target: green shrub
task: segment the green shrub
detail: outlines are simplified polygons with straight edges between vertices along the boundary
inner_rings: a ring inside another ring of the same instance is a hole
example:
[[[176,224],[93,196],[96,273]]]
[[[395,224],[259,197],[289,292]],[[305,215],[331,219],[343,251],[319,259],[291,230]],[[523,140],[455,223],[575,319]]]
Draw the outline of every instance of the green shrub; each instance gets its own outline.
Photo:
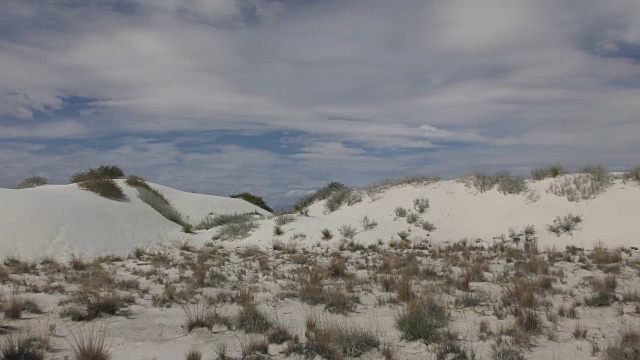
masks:
[[[418,211],[418,213],[423,214],[430,206],[430,204],[429,199],[425,198],[417,198],[413,200],[414,206],[414,210]]]
[[[25,179],[20,183],[18,184],[16,188],[18,189],[22,189],[33,188],[38,186],[42,186],[47,184],[47,180],[45,177],[39,176],[33,176],[35,177],[30,177]]]
[[[77,184],[81,189],[90,191],[108,199],[119,201],[126,201],[129,199],[127,197],[119,186],[114,180],[110,179],[96,179],[92,180],[86,180]]]
[[[11,335],[4,339],[4,343],[0,347],[0,359],[7,360],[44,360],[49,343],[49,337],[47,336],[27,333],[16,336]]]
[[[491,190],[498,182],[498,178],[495,176],[479,172],[475,172],[472,176],[472,183],[475,188],[482,193]]]
[[[327,199],[325,204],[325,208],[327,212],[333,212],[337,210],[351,197],[352,192],[353,191],[346,187],[337,190],[332,193]]]
[[[444,304],[431,297],[425,297],[412,300],[407,306],[396,318],[396,325],[401,333],[403,338],[409,341],[421,340],[427,345],[435,342],[439,340],[444,330],[450,322],[450,316]]]
[[[356,228],[350,225],[343,225],[338,228],[338,232],[346,239],[353,239],[353,238],[356,234]]]
[[[107,179],[111,179],[120,178],[124,176],[124,172],[116,166],[101,166],[97,168],[90,168],[84,171],[79,172],[73,175],[70,179],[72,183],[77,183],[86,181],[90,180]]]
[[[238,328],[248,333],[267,333],[273,326],[273,322],[262,311],[258,309],[256,305],[252,303],[244,303],[236,318],[236,324]]]
[[[281,214],[283,215],[276,216],[274,221],[276,225],[282,226],[295,221],[296,219],[297,218],[293,215],[289,214]]]
[[[229,224],[248,222],[253,221],[253,215],[250,213],[235,213],[231,214],[220,214],[212,216],[211,214],[200,221],[195,227],[196,230],[207,230],[212,228]]]
[[[218,233],[216,237],[225,240],[236,240],[245,238],[249,236],[253,230],[259,227],[259,224],[251,219],[252,220],[235,222],[231,223],[227,223],[223,225],[218,229]]]
[[[248,192],[241,192],[243,193],[239,193],[230,195],[231,198],[237,198],[242,199],[269,212],[273,212],[273,209],[267,205],[267,204],[262,197],[256,195]]]
[[[304,196],[298,200],[294,206],[295,210],[301,213],[307,208],[314,203],[318,201],[326,199],[330,196],[335,192],[339,190],[346,189],[346,185],[339,182],[331,182],[319,189],[315,193],[308,195]]]

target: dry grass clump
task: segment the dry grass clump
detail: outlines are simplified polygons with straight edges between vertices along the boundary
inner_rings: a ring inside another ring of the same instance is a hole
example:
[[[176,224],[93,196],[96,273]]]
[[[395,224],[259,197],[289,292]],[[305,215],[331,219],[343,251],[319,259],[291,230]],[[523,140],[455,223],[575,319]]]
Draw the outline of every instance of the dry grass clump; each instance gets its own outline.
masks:
[[[273,327],[273,323],[265,313],[259,309],[254,303],[247,302],[242,305],[242,307],[234,320],[237,328],[243,330],[248,333],[266,333]]]
[[[504,341],[499,338],[495,343],[491,345],[492,352],[491,359],[494,360],[526,360],[522,348],[510,342]]]
[[[186,317],[184,325],[188,332],[190,332],[194,329],[199,328],[203,328],[212,329],[215,324],[216,324],[217,316],[214,308],[209,305],[200,302],[190,305],[183,305],[182,307]]]
[[[537,305],[537,298],[535,293],[536,289],[535,283],[523,277],[512,279],[511,283],[505,286],[502,296],[502,301],[505,306],[514,306],[514,308],[519,308],[534,309]]]
[[[103,315],[129,315],[129,312],[121,310],[127,305],[124,300],[116,291],[101,291],[91,288],[83,287],[70,295],[65,302],[73,305],[62,310],[61,316],[70,318],[74,321],[90,321]]]
[[[281,344],[290,340],[294,338],[290,331],[282,324],[278,322],[273,324],[271,329],[267,335],[267,339],[269,343],[276,344]]]
[[[635,167],[624,172],[623,176],[623,180],[626,181],[634,181],[640,184],[640,167]]]
[[[93,325],[88,325],[86,329],[78,328],[78,333],[76,334],[71,333],[72,340],[71,345],[75,360],[108,360],[112,358],[112,356],[106,343],[107,327],[106,323],[101,322],[99,326]]]
[[[78,187],[84,190],[88,190],[108,199],[119,201],[125,201],[129,200],[117,183],[112,179],[93,179],[91,180],[86,180],[78,183]]]
[[[620,250],[616,249],[612,249],[612,250],[604,248],[602,245],[597,245],[593,250],[589,256],[593,263],[597,265],[605,265],[617,263],[622,260]]]
[[[357,357],[365,353],[370,350],[378,347],[380,343],[377,334],[363,326],[357,325],[348,321],[344,318],[330,318],[326,316],[321,317],[314,315],[308,315],[306,322],[306,334],[307,342],[304,347],[307,353],[313,357],[314,354],[330,360],[340,360],[345,357]]]
[[[0,347],[0,359],[7,360],[44,360],[50,343],[49,335],[43,334],[36,334],[29,331],[27,331],[18,335],[12,334],[6,337]]]
[[[201,360],[203,355],[201,351],[197,349],[192,349],[185,354],[185,360]]]
[[[617,286],[617,280],[615,276],[607,276],[603,279],[592,279],[592,287],[595,292],[595,294],[585,298],[585,305],[590,306],[608,306],[612,304],[615,299],[615,290]]]
[[[635,360],[640,359],[640,331],[636,330],[628,330],[628,331],[623,332],[616,344],[611,345],[604,351],[603,358],[606,360]]]
[[[444,332],[450,321],[450,315],[446,307],[443,302],[430,295],[425,294],[421,297],[414,298],[396,317],[396,325],[401,333],[403,338],[410,341],[419,340],[423,341],[426,345],[439,341],[442,337]]]
[[[34,188],[34,187],[46,185],[48,183],[46,178],[41,176],[34,176],[25,179],[16,186],[16,189],[21,189]]]

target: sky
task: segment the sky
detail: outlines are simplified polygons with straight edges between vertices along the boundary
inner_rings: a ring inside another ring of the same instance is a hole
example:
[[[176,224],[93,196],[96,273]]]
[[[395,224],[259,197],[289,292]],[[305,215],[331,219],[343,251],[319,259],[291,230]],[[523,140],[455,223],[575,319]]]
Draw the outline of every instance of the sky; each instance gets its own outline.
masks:
[[[26,176],[44,175],[53,183],[67,183],[71,173],[90,167],[111,163],[151,181],[187,191],[221,195],[250,190],[273,204],[291,204],[300,195],[333,180],[359,187],[383,179],[422,174],[453,178],[476,171],[508,170],[526,175],[534,167],[560,163],[571,169],[597,162],[615,171],[640,165],[640,2],[636,0],[195,0],[1,0],[0,5],[0,187],[13,187]]]

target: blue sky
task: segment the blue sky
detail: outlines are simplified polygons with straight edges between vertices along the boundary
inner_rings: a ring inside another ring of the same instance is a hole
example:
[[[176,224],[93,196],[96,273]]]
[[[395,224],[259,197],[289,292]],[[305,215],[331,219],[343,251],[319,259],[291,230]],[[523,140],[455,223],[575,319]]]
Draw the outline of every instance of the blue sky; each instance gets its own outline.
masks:
[[[485,0],[481,1],[367,0],[331,1],[305,0],[130,0],[44,1],[5,0],[0,3],[0,168],[0,186],[12,187],[23,178],[37,174],[63,184],[73,172],[91,166],[112,163],[152,181],[185,190],[224,195],[245,190],[255,192],[276,204],[289,204],[303,192],[333,180],[360,186],[386,178],[423,174],[455,177],[477,170],[509,170],[527,174],[531,167],[560,162],[571,168],[597,161],[615,170],[637,165],[640,139],[640,3],[635,0]]]

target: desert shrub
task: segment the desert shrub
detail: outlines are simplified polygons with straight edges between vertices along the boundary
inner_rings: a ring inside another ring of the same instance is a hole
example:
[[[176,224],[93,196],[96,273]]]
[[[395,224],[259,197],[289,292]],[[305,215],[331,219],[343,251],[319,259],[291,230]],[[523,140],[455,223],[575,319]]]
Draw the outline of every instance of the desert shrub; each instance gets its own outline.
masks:
[[[362,226],[364,231],[366,231],[374,229],[378,224],[375,220],[371,219],[367,216],[364,216],[360,222]]]
[[[3,303],[1,307],[4,314],[5,319],[17,319],[21,318],[22,313],[25,309],[25,305],[22,299],[16,297],[12,297],[8,302]]]
[[[535,309],[523,309],[517,308],[514,310],[515,316],[515,323],[518,328],[522,331],[527,334],[536,334],[540,333],[542,326],[542,321],[539,316]]]
[[[241,359],[259,359],[268,358],[268,351],[269,345],[265,339],[251,338],[248,342],[241,341],[241,347],[242,355]]]
[[[408,212],[405,208],[401,207],[397,207],[394,209],[394,213],[397,218],[401,218],[406,217]]]
[[[274,236],[280,236],[284,234],[284,231],[280,225],[275,225],[274,228],[273,232]]]
[[[356,191],[351,191],[349,195],[347,196],[346,201],[346,202],[348,206],[352,206],[358,203],[362,202],[362,195],[360,192]]]
[[[544,168],[536,168],[532,170],[531,175],[534,180],[542,180],[549,177],[555,178],[565,173],[564,169],[561,165],[557,164]]]
[[[547,231],[555,234],[559,236],[564,233],[572,234],[572,232],[578,229],[578,224],[582,223],[582,217],[579,215],[574,215],[570,214],[562,217],[557,216],[554,220],[552,224],[547,224]]]
[[[346,188],[339,189],[333,192],[327,199],[325,204],[325,208],[327,212],[333,212],[339,209],[347,200],[351,196],[352,190],[345,187]]]
[[[185,360],[201,360],[203,355],[201,351],[197,349],[190,349],[185,355]]]
[[[402,335],[403,339],[410,341],[421,340],[427,345],[436,342],[441,338],[443,331],[448,325],[450,321],[450,315],[444,304],[433,297],[427,296],[416,298],[409,303],[404,310],[396,316],[396,325]]]
[[[283,225],[294,222],[296,219],[297,218],[293,215],[289,214],[281,214],[283,215],[276,216],[274,221],[276,225],[282,226]]]
[[[145,203],[150,206],[164,217],[169,220],[177,224],[182,225],[187,225],[187,223],[184,219],[181,213],[177,210],[168,202],[166,198],[153,189],[149,190],[148,188],[144,187],[137,187],[138,193],[138,198]]]
[[[169,201],[156,189],[150,186],[143,177],[134,175],[129,175],[124,182],[128,185],[139,189],[141,188],[151,192],[157,197],[161,198],[165,203],[169,204]]]
[[[30,177],[25,179],[16,186],[17,189],[21,189],[34,188],[34,187],[46,185],[48,183],[46,178],[41,176],[33,176],[35,177]]]
[[[512,175],[508,172],[504,172],[497,175],[498,180],[497,183],[497,190],[505,195],[510,194],[519,194],[525,192],[528,188],[524,178],[519,176]]]
[[[326,228],[322,230],[321,229],[322,239],[325,240],[331,240],[333,237],[332,231],[330,229]]]
[[[309,206],[318,201],[326,199],[330,196],[335,192],[339,190],[346,189],[346,185],[339,182],[331,182],[329,183],[312,194],[304,196],[297,201],[294,205],[294,209],[299,212],[304,212]]]
[[[120,168],[116,166],[101,166],[97,168],[90,168],[84,171],[79,172],[73,175],[70,180],[73,183],[77,183],[92,180],[111,179],[120,178],[124,176],[124,172]]]
[[[305,345],[305,349],[309,354],[318,355],[325,359],[336,360],[342,359],[344,356],[351,357],[357,357],[365,353],[370,350],[378,347],[380,343],[377,335],[369,329],[365,327],[357,325],[344,319],[339,319],[309,315],[306,321],[306,328],[307,342]]]
[[[409,224],[414,224],[420,220],[420,218],[419,214],[411,212],[407,214],[406,218],[406,222]]]
[[[498,178],[492,175],[479,172],[475,172],[472,176],[472,183],[475,188],[482,193],[491,190],[498,182]]]
[[[636,360],[640,358],[640,331],[634,330],[628,330],[623,333],[615,344],[610,345],[604,352],[603,357],[606,360]]]
[[[418,211],[418,213],[422,214],[430,207],[430,203],[428,199],[426,198],[415,198],[413,202],[414,206],[414,210]]]
[[[608,306],[612,304],[615,299],[615,290],[617,286],[617,281],[615,276],[606,276],[603,280],[597,279],[592,280],[592,287],[595,293],[585,298],[585,305],[590,306]]]
[[[12,334],[5,338],[3,343],[0,346],[0,359],[5,360],[44,360],[49,346],[49,336],[27,332],[17,336]]]
[[[425,230],[431,232],[436,230],[436,228],[434,224],[428,221],[425,220],[421,222],[421,227]]]
[[[640,184],[640,167],[635,167],[624,172],[623,177],[624,181],[634,181]]]
[[[267,204],[262,197],[256,195],[249,192],[241,192],[243,193],[239,193],[230,195],[231,198],[237,198],[242,199],[269,212],[273,212],[273,209],[267,205]]]
[[[338,232],[346,239],[353,239],[353,238],[356,234],[356,228],[350,225],[343,225],[338,228]]]
[[[603,192],[613,183],[613,177],[608,173],[606,169],[599,165],[591,165],[581,169],[579,174],[575,174],[570,176],[565,176],[552,182],[546,190],[547,193],[551,193],[562,197],[566,197],[569,201],[576,202],[591,199]]]
[[[114,180],[110,179],[97,179],[93,180],[88,180],[78,183],[78,185],[81,189],[90,191],[108,199],[119,201],[126,201],[129,199],[127,197],[119,186]]]
[[[71,346],[75,360],[108,360],[112,357],[106,342],[106,337],[107,327],[103,322],[98,326],[91,326],[87,329],[79,329],[77,334],[72,334],[72,339]]]
[[[248,333],[266,333],[273,327],[273,323],[264,312],[258,309],[256,305],[250,302],[245,302],[236,317],[235,322],[238,329],[241,329]]]
[[[279,323],[275,323],[270,330],[267,335],[267,339],[270,343],[277,344],[281,344],[292,339],[294,337],[291,333],[283,324]]]
[[[513,306],[520,309],[533,309],[538,305],[538,300],[535,294],[536,288],[536,283],[525,278],[514,278],[510,283],[505,286],[502,296],[502,303],[506,306]]]
[[[407,231],[401,231],[397,233],[401,240],[404,241],[408,241],[408,239],[410,235]]]
[[[97,290],[82,288],[70,295],[68,302],[72,303],[74,306],[63,309],[61,316],[70,318],[74,321],[90,321],[103,315],[126,315],[129,313],[121,311],[126,305],[122,297],[115,292],[104,293]]]

